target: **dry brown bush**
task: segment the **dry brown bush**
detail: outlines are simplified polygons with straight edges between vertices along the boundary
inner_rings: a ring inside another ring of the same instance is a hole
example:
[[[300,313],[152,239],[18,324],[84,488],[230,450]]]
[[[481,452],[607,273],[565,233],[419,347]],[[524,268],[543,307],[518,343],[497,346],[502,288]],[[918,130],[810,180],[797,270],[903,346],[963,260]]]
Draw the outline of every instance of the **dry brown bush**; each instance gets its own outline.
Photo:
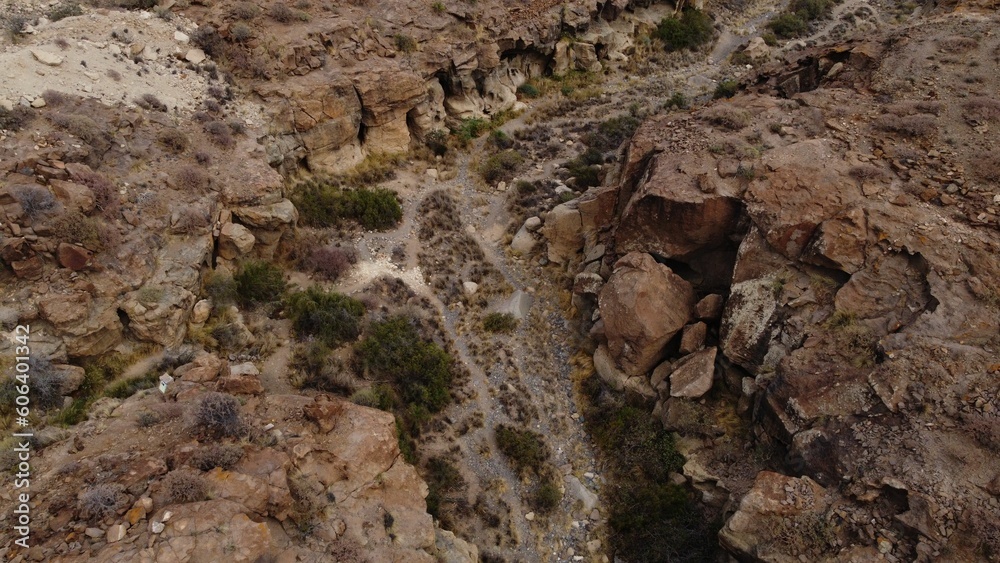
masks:
[[[165,477],[162,483],[162,490],[169,503],[185,503],[201,501],[207,499],[207,486],[203,477],[192,472],[183,470],[178,470],[170,473]]]
[[[720,126],[730,130],[739,130],[749,125],[751,121],[752,117],[748,111],[724,104],[720,104],[706,110],[703,114],[703,117],[712,124]]]
[[[893,114],[902,116],[923,113],[937,115],[941,113],[943,106],[940,102],[928,100],[922,101],[911,101],[898,102],[885,107],[886,111]]]
[[[1000,100],[993,98],[982,96],[974,97],[964,103],[963,107],[965,111],[964,118],[979,121],[1000,122]]]
[[[205,125],[204,129],[212,143],[224,148],[230,148],[236,144],[232,134],[230,127],[224,123],[219,121],[211,121]]]
[[[158,137],[159,142],[166,148],[172,152],[177,153],[182,153],[188,148],[189,144],[188,137],[178,129],[172,128],[164,131]]]
[[[943,51],[951,53],[964,53],[978,47],[978,41],[970,37],[958,36],[949,36],[938,41],[939,48]]]
[[[881,130],[893,132],[912,137],[923,137],[928,136],[936,132],[937,128],[937,123],[934,115],[921,113],[905,116],[901,116],[890,114],[884,115],[876,121],[876,126]]]
[[[339,278],[350,269],[351,265],[357,262],[357,251],[352,247],[341,247],[329,245],[313,249],[304,266],[327,280],[335,280]]]
[[[990,182],[1000,182],[1000,154],[992,152],[990,153],[979,153],[974,156],[971,162],[973,171],[980,179]]]
[[[200,191],[207,187],[209,182],[209,178],[207,174],[199,168],[192,166],[183,166],[174,173],[174,181],[176,186],[181,189],[189,192]]]

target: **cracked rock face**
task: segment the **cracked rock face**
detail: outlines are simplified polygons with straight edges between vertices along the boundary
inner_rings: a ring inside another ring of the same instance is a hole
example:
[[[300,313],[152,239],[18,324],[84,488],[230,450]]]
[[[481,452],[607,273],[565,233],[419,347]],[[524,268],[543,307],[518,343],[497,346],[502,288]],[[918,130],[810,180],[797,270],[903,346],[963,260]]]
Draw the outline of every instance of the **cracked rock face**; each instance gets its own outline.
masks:
[[[931,67],[922,57],[961,42],[971,55],[999,47],[995,39],[975,43],[954,39],[957,30],[993,24],[992,16],[943,16],[936,25],[811,53],[790,66],[777,63],[757,76],[761,87],[691,114],[657,117],[644,124],[628,144],[618,187],[594,190],[581,201],[605,201],[586,216],[615,211],[603,271],[616,264],[600,295],[600,369],[610,382],[642,373],[660,394],[654,413],[670,428],[692,433],[691,409],[711,381],[707,365],[698,378],[677,368],[697,362],[690,330],[675,335],[687,319],[665,326],[680,300],[675,284],[664,284],[664,261],[697,298],[721,292],[712,309],[725,305],[717,322],[698,307],[727,397],[714,405],[732,403],[752,420],[752,429],[786,453],[774,465],[745,484],[718,459],[715,446],[694,445],[685,454],[716,474],[706,481],[733,491],[731,501],[739,506],[719,535],[723,546],[738,557],[759,560],[935,560],[945,549],[961,560],[976,560],[999,543],[994,532],[976,521],[1000,518],[995,492],[997,448],[997,299],[1000,276],[995,183],[975,171],[976,150],[944,144],[943,137],[999,150],[994,139],[985,142],[969,109],[949,96],[928,106],[923,92],[896,89],[905,77],[948,84],[951,92],[965,91],[960,74]],[[876,118],[884,113],[897,120],[917,113],[923,107],[933,133],[904,134]],[[739,140],[754,131],[764,148],[749,150]],[[650,376],[652,357],[666,359]],[[797,77],[799,90],[788,90],[789,76]],[[907,49],[891,47],[905,35]]]

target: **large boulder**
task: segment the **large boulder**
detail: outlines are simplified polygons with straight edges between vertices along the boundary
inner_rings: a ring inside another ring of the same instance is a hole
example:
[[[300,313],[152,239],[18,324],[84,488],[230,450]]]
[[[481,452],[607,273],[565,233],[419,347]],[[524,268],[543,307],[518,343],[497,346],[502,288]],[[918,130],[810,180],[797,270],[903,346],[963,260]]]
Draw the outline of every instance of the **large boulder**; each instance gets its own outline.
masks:
[[[573,200],[556,206],[547,214],[545,222],[540,231],[548,241],[548,260],[558,264],[566,264],[574,260],[583,247],[582,224],[581,216],[577,202]]]
[[[647,253],[630,253],[615,263],[614,272],[600,292],[599,304],[608,340],[608,350],[619,367],[628,375],[641,375],[652,369],[662,357],[665,344],[691,319],[696,297],[691,286],[666,266],[658,263]]]
[[[235,259],[248,253],[252,250],[256,240],[252,233],[247,228],[240,224],[236,223],[225,223],[220,230],[218,249],[219,256],[225,259],[230,260]]]
[[[655,156],[648,173],[648,179],[639,186],[624,210],[620,226],[616,234],[617,249],[622,252],[638,251],[650,253],[669,258],[684,258],[698,251],[723,246],[737,227],[742,205],[737,197],[731,182],[725,182],[717,177],[715,159],[710,157],[693,157],[689,154],[665,154]]]

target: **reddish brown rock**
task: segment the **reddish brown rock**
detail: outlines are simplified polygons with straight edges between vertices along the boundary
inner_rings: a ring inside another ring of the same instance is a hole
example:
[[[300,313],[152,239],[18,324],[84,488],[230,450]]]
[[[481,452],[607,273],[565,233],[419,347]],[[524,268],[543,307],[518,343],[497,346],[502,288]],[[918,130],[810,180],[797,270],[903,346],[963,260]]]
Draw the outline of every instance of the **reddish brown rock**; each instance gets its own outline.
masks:
[[[88,213],[94,209],[95,201],[93,191],[87,186],[82,184],[60,180],[51,180],[50,186],[54,195],[67,209],[71,209],[79,211],[83,213]]]
[[[216,383],[216,387],[217,391],[237,395],[258,395],[263,394],[264,390],[259,379],[251,376],[231,376],[219,377]]]
[[[206,382],[215,380],[221,373],[223,376],[228,375],[228,363],[214,355],[205,353],[198,356],[190,363],[186,364],[175,369],[174,376],[182,378],[186,381],[197,382]]]
[[[695,318],[702,320],[716,320],[720,318],[723,310],[724,302],[723,296],[718,294],[710,294],[701,299],[695,306]]]
[[[82,270],[89,265],[94,253],[83,247],[74,244],[60,243],[57,250],[58,260],[61,266],[76,271]]]
[[[614,272],[600,293],[599,304],[608,340],[608,351],[619,367],[628,375],[646,374],[662,358],[664,346],[690,319],[695,303],[694,294],[690,284],[672,272],[668,267],[658,263],[649,254],[631,253],[620,259],[615,265]]]
[[[44,262],[40,256],[35,255],[23,260],[15,261],[10,263],[11,268],[16,276],[21,279],[36,280],[40,278],[44,272]]]
[[[678,352],[683,355],[690,354],[704,347],[707,330],[707,325],[703,322],[698,322],[684,327]]]

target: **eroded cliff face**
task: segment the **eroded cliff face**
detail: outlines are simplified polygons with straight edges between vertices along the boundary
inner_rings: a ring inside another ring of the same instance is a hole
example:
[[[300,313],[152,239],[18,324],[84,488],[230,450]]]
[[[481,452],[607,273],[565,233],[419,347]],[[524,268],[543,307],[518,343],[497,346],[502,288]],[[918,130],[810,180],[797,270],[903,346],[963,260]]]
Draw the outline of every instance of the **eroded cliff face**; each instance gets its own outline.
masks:
[[[757,73],[746,92],[693,112],[667,114],[644,123],[623,154],[618,184],[590,191],[577,205],[583,214],[582,255],[589,264],[576,280],[576,304],[599,307],[591,333],[600,345],[594,359],[599,374],[610,384],[646,398],[667,427],[681,432],[688,480],[728,518],[718,538],[740,560],[933,560],[946,553],[957,561],[996,558],[998,551],[1000,428],[997,411],[1000,250],[997,142],[996,60],[995,13],[962,12],[860,42],[809,51]],[[749,419],[754,443],[774,448],[778,457],[751,470],[719,453],[724,440],[710,423],[712,410],[729,403]],[[657,279],[679,276],[703,302],[692,310],[690,298]],[[636,278],[635,265],[648,263],[661,272]],[[686,318],[666,332],[659,325],[679,314]],[[706,313],[725,298],[721,319]]]
[[[517,89],[529,79],[550,73],[599,72],[605,65],[625,62],[632,52],[636,34],[649,31],[672,7],[641,2],[598,2],[589,0],[566,3],[539,2],[516,6],[490,1],[429,9],[425,2],[395,2],[364,6],[342,5],[333,10],[312,10],[308,22],[289,27],[273,25],[258,33],[268,40],[254,39],[242,46],[255,66],[233,66],[236,72],[245,75],[266,110],[271,125],[267,142],[270,163],[291,171],[302,165],[313,171],[342,171],[356,164],[367,154],[406,152],[411,142],[467,118],[490,118],[510,109],[523,109],[516,96]],[[228,2],[197,10],[192,15],[225,42],[230,36],[235,22]]]

